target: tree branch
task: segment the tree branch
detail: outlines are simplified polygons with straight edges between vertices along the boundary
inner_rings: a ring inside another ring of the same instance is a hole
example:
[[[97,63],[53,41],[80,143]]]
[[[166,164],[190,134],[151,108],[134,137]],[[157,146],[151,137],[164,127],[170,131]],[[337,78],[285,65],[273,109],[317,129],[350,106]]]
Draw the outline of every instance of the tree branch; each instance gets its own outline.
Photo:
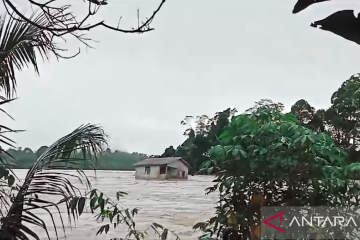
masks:
[[[121,17],[119,18],[119,22],[116,27],[108,24],[103,20],[92,24],[86,24],[87,21],[98,12],[100,8],[109,4],[104,0],[84,0],[88,2],[87,6],[88,12],[84,18],[80,19],[72,13],[72,5],[64,5],[60,7],[53,5],[61,0],[50,0],[44,3],[40,3],[33,0],[27,0],[31,5],[31,7],[35,7],[41,12],[35,11],[38,14],[44,15],[47,20],[42,24],[35,22],[24,14],[20,12],[18,8],[14,5],[13,0],[3,0],[4,5],[8,13],[14,20],[28,23],[40,29],[50,36],[62,38],[66,35],[70,35],[76,38],[87,47],[91,47],[88,42],[93,40],[85,37],[86,35],[82,32],[91,30],[98,27],[104,27],[113,31],[124,33],[143,33],[155,30],[150,25],[164,4],[166,0],[159,0],[161,1],[157,8],[149,18],[146,18],[146,21],[140,21],[139,16],[139,10],[137,10],[137,21],[138,25],[136,28],[126,29],[119,28]]]

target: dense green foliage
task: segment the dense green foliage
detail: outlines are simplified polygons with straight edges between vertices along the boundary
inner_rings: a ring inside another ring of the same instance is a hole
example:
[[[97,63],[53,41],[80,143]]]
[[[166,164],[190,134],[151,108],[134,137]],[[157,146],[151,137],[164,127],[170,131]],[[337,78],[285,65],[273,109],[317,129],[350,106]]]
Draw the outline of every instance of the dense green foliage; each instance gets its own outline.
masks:
[[[188,127],[183,134],[188,138],[176,149],[176,156],[181,156],[192,166],[195,171],[199,170],[202,163],[207,160],[209,156],[206,153],[211,147],[217,144],[219,140],[218,137],[224,129],[229,123],[229,118],[238,111],[234,109],[229,108],[221,112],[217,112],[213,118],[209,118],[209,117],[205,115],[199,116],[195,118],[190,116],[186,117],[181,123],[183,125]],[[190,125],[193,120],[196,126],[195,129]]]
[[[326,133],[332,136],[335,141],[336,145],[344,150],[348,153],[347,162],[360,162],[359,140],[360,136],[358,131],[360,119],[360,76],[357,74],[352,76],[342,84],[340,88],[331,96],[331,106],[327,109],[315,109],[304,99],[298,100],[291,108],[291,112],[295,114],[298,120],[300,125],[305,127],[311,130],[315,133]],[[175,155],[180,156],[187,160],[196,171],[200,171],[200,165],[209,159],[208,150],[219,144],[219,137],[230,122],[230,118],[236,113],[236,109],[229,108],[221,112],[216,113],[213,118],[203,115],[196,117],[187,117],[180,123],[188,127],[184,133],[187,138],[182,145],[177,148]],[[275,103],[268,99],[263,99],[256,103],[255,107],[248,109],[247,113],[257,109],[275,109],[279,111],[284,111],[284,105],[280,103]]]
[[[360,78],[358,74],[352,76],[342,84],[338,90],[331,96],[331,105],[327,110],[321,109],[316,111],[309,103],[304,100],[300,100],[292,107],[292,111],[298,115],[302,124],[316,132],[326,132],[332,136],[338,146],[345,150],[349,154],[348,159],[349,162],[360,162],[359,141],[359,136],[360,106]]]
[[[215,146],[219,144],[219,137],[227,126],[229,125],[231,117],[237,113],[237,109],[233,108],[229,108],[223,111],[215,113],[215,116],[211,118],[205,115],[198,116],[196,117],[188,116],[180,123],[188,128],[184,131],[184,134],[187,138],[176,150],[175,155],[183,157],[193,168],[198,174],[202,174],[205,172],[199,172],[201,164],[209,159],[208,150]],[[270,107],[277,108],[275,109],[283,110],[284,106],[280,103],[275,103],[268,99],[263,99],[258,102],[256,102],[256,106],[265,108]],[[249,112],[252,109],[248,109]],[[196,127],[192,127],[193,124]]]
[[[260,205],[279,206],[357,206],[360,200],[358,184],[348,178],[348,174],[359,169],[360,163],[348,164],[346,151],[336,146],[336,143],[331,136],[324,132],[317,133],[303,126],[293,113],[284,114],[272,107],[265,108],[256,106],[256,107],[242,114],[233,117],[229,125],[220,136],[220,144],[209,150],[210,159],[202,164],[209,173],[216,169],[215,185],[207,189],[207,193],[219,191],[220,197],[218,202],[216,216],[209,220],[209,222],[197,224],[196,228],[207,229],[211,232],[216,232],[223,227],[233,226],[232,230],[224,233],[237,235],[244,239],[251,239],[259,237]]]
[[[86,164],[81,166],[84,169],[95,169],[94,168],[101,170],[134,170],[133,164],[137,162],[147,158],[147,154],[136,153],[138,152],[130,153],[117,150],[113,152],[107,147],[106,151],[100,153],[96,161],[92,156],[90,162],[86,162]],[[34,153],[30,148],[26,148],[22,150],[21,148],[15,149],[10,149],[6,152],[16,159],[16,164],[15,168],[23,169],[27,169],[31,167],[36,160],[47,148],[47,146],[42,146]],[[68,166],[72,166],[70,163]]]

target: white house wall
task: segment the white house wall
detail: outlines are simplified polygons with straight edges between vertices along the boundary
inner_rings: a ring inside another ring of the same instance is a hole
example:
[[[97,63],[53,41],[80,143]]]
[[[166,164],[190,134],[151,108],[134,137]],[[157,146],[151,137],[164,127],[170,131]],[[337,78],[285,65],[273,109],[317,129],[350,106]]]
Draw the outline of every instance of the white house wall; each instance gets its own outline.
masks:
[[[178,177],[180,177],[180,170],[183,171],[185,171],[185,177],[187,180],[188,176],[188,167],[183,161],[179,160],[177,161],[176,161],[178,172]]]
[[[177,167],[178,169],[184,171],[188,172],[188,166],[186,164],[185,165],[183,161],[179,160],[177,162],[176,160]]]
[[[145,166],[137,166],[135,169],[135,178],[140,179],[188,179],[188,172],[189,168],[188,167],[183,161],[179,160],[176,161],[166,165],[169,167],[171,167],[176,171],[172,173],[172,172],[168,167],[167,173],[168,174],[160,174],[160,167],[158,166],[150,166],[150,174],[145,174]],[[185,177],[181,177],[180,171],[184,171],[185,173]]]
[[[160,170],[159,166],[150,166],[150,174],[145,174],[145,166],[139,166],[137,167],[136,168],[135,177],[139,179],[154,179],[158,178],[160,174]]]

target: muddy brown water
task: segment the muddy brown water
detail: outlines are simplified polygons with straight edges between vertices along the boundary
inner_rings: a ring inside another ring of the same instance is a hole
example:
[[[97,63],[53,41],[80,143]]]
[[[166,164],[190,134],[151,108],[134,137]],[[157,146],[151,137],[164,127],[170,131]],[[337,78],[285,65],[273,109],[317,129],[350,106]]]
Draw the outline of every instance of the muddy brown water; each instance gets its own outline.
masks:
[[[183,240],[196,239],[201,233],[192,230],[192,226],[199,221],[204,221],[214,216],[216,202],[217,198],[216,194],[205,195],[205,189],[212,185],[213,176],[190,176],[187,181],[181,180],[177,181],[173,180],[169,181],[149,180],[135,180],[133,171],[97,171],[95,176],[94,171],[86,171],[87,176],[88,175],[93,187],[100,190],[116,201],[116,192],[121,190],[129,194],[119,200],[119,205],[125,208],[139,208],[139,212],[135,219],[138,230],[144,230],[148,228],[152,222],[156,222],[172,230]],[[115,229],[111,228],[110,233],[96,236],[96,232],[103,223],[97,222],[87,207],[77,222],[75,227],[73,223],[70,226],[65,207],[59,209],[62,212],[66,233],[65,237],[62,228],[60,218],[55,209],[52,209],[58,231],[58,239],[77,240],[105,240],[113,238],[124,238],[126,235],[126,226]],[[50,239],[57,239],[54,230],[51,218],[47,212],[38,211],[38,216],[42,218],[47,225],[50,236]],[[47,235],[42,229],[31,226],[30,227],[38,232],[42,240],[48,239]],[[21,181],[26,177],[27,170],[14,170]],[[150,228],[146,239],[157,239],[155,233]],[[72,180],[78,188],[83,189],[79,181]],[[67,173],[76,173],[69,170]],[[169,234],[170,239],[175,239]]]

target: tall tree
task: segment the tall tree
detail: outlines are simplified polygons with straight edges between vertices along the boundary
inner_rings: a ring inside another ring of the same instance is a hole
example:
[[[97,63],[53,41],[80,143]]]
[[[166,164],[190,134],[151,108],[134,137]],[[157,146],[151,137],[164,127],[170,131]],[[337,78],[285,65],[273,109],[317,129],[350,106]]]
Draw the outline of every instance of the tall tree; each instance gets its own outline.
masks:
[[[323,109],[316,110],[306,101],[302,99],[298,101],[292,106],[291,111],[295,113],[302,125],[316,132],[326,132],[332,135],[338,146],[349,152],[348,161],[353,162],[360,162],[359,141],[360,136],[358,131],[360,120],[360,74],[355,74],[343,83],[338,90],[334,92],[331,98],[331,106],[326,111]]]
[[[360,160],[358,151],[359,143],[359,134],[358,130],[360,121],[360,74],[355,74],[345,81],[337,91],[332,95],[331,100],[332,105],[325,113],[325,121],[331,126],[330,129],[333,136],[340,146],[347,150],[350,154],[350,161],[355,162],[353,161],[359,162]]]
[[[176,151],[173,146],[168,146],[170,147],[166,148],[164,152],[161,156],[162,158],[173,157],[175,156],[176,152]]]
[[[259,101],[254,103],[256,104],[251,108],[247,109],[246,112],[251,113],[251,112],[255,112],[259,110],[265,110],[278,111],[282,112],[284,109],[284,104],[282,103],[274,103],[272,100],[268,99],[262,99]]]
[[[202,115],[195,117],[190,116],[186,116],[184,120],[180,121],[182,125],[188,127],[184,132],[184,136],[187,136],[187,138],[176,150],[176,156],[182,157],[192,166],[192,170],[198,170],[198,162],[204,161],[208,157],[204,155],[209,144],[208,139],[208,134],[207,136],[209,119],[207,115]]]
[[[295,114],[302,125],[307,127],[316,132],[324,132],[325,130],[325,125],[324,118],[325,110],[321,109],[320,109],[316,111],[308,102],[303,99],[301,99],[296,102],[291,108],[291,112]]]
[[[355,207],[360,199],[357,183],[348,179],[349,171],[358,171],[360,163],[348,165],[345,160],[346,152],[335,146],[334,140],[328,135],[324,133],[316,133],[301,125],[293,113],[285,114],[277,110],[266,108],[257,108],[257,110],[244,113],[232,118],[230,125],[223,132],[220,137],[220,144],[210,149],[211,160],[204,162],[203,167],[209,172],[217,170],[213,186],[207,189],[206,193],[218,192],[220,196],[216,209],[216,215],[207,222],[195,224],[194,228],[200,228],[213,235],[225,229],[222,239],[258,239],[260,227],[260,205],[277,206],[338,206],[344,204]],[[292,230],[290,234],[298,234]],[[285,240],[292,237],[284,236]],[[231,231],[232,237],[227,236]],[[326,229],[331,232],[330,228]]]
[[[187,160],[194,170],[200,170],[200,165],[209,158],[207,152],[210,148],[218,143],[218,137],[222,132],[229,124],[229,120],[238,110],[229,108],[223,111],[215,113],[215,116],[211,118],[205,115],[198,116],[196,117],[188,116],[180,123],[183,125],[188,127],[183,134],[188,137],[176,150],[176,156],[180,156]]]

